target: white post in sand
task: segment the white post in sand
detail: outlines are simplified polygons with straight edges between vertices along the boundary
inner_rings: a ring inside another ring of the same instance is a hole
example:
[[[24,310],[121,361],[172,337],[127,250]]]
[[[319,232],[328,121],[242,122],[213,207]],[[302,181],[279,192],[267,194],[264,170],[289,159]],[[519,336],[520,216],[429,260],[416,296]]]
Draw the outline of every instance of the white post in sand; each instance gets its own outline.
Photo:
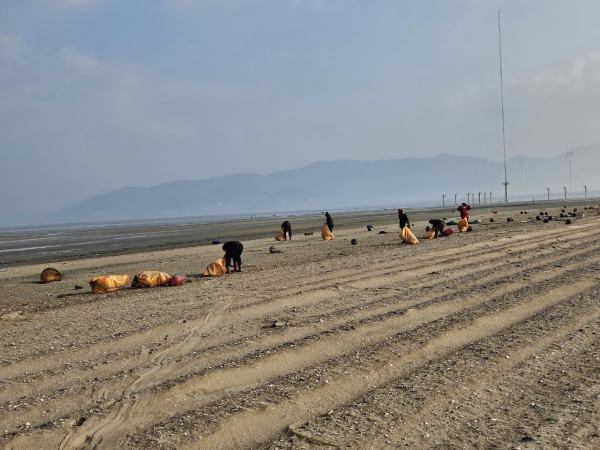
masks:
[[[564,191],[564,197],[566,201],[567,195],[567,188],[565,187],[563,187]]]
[[[546,188],[547,192],[547,199],[550,200],[550,188]]]
[[[457,194],[454,195],[455,199],[455,205],[457,205]]]
[[[584,185],[584,197],[587,198],[587,185]]]
[[[444,194],[442,195],[443,199],[443,206],[445,206],[445,196],[447,195]]]
[[[490,203],[493,203],[492,196],[492,192],[490,192]]]

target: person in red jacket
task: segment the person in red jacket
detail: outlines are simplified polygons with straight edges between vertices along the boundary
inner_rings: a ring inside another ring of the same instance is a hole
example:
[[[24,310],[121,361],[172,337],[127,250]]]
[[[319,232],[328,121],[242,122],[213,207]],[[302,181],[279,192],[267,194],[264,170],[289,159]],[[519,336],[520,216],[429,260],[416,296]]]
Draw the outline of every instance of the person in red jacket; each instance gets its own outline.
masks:
[[[457,208],[461,215],[461,219],[468,219],[469,217],[469,210],[471,209],[470,205],[466,204],[467,203],[462,203],[462,205]]]

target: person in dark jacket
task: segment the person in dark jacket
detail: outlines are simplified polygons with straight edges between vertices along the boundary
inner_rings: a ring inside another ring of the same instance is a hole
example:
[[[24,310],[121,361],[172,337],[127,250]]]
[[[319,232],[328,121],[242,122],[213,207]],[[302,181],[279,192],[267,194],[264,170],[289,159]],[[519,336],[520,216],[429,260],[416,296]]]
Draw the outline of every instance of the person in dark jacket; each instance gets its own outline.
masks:
[[[221,247],[225,251],[226,267],[227,273],[230,273],[230,270],[232,259],[234,264],[234,271],[236,271],[236,266],[238,272],[242,272],[242,266],[241,255],[243,251],[243,244],[238,241],[228,241]]]
[[[400,208],[398,208],[398,212],[399,222],[400,229],[403,229],[406,225],[410,230],[410,225],[408,217],[406,213]]]
[[[471,209],[470,205],[466,204],[467,203],[462,203],[462,205],[457,208],[461,215],[461,219],[468,219],[469,217],[469,210]]]
[[[437,238],[439,233],[440,238],[441,236],[445,226],[445,221],[440,219],[433,219],[429,220],[429,222],[432,226],[432,228],[435,233],[435,237]]]
[[[286,221],[282,223],[281,228],[284,236],[284,240],[287,240],[287,236],[289,235],[289,239],[292,240],[292,230],[291,225],[289,221]]]
[[[334,222],[331,216],[328,212],[325,213],[326,219],[326,223],[328,228],[330,232],[332,232],[334,227]]]

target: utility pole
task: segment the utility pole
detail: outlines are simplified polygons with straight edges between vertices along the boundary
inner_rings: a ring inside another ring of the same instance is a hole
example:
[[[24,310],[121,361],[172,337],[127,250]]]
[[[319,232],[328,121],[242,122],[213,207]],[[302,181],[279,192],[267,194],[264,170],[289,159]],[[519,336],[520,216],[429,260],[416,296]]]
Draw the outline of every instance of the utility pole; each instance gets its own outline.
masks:
[[[470,202],[470,193],[467,193],[467,204],[471,203]]]
[[[501,92],[502,118],[503,147],[504,157],[504,183],[503,181],[505,196],[505,202],[508,202],[508,186],[509,182],[507,181],[506,160],[505,135],[505,122],[504,117],[503,94],[503,86],[502,65],[501,42],[501,31],[500,10],[498,10],[498,19],[499,41],[500,70]]]
[[[457,205],[457,194],[454,195],[455,199],[455,205]]]
[[[490,204],[493,203],[492,196],[492,192],[490,192]]]
[[[479,192],[478,195],[478,203],[481,204],[481,192]]]
[[[484,192],[484,204],[488,203],[487,202],[487,192]]]
[[[445,196],[447,195],[444,194],[442,195],[443,199],[443,206],[445,206]]]
[[[584,197],[587,198],[587,185],[584,185]]]
[[[566,201],[567,195],[567,188],[565,187],[563,187],[564,191],[564,197]]]
[[[547,192],[547,199],[550,200],[550,188],[546,188]]]

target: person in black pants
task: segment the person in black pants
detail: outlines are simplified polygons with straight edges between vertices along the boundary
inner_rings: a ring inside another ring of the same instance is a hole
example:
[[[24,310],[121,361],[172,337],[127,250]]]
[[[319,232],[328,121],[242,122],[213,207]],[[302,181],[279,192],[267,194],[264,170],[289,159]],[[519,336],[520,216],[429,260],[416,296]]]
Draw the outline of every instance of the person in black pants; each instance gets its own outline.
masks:
[[[289,239],[292,240],[292,232],[291,225],[289,221],[286,221],[282,223],[281,228],[283,232],[284,238],[284,240],[287,240],[287,236],[289,233]]]
[[[226,267],[227,273],[230,273],[230,268],[232,259],[234,264],[234,272],[237,265],[237,271],[240,272],[242,271],[242,266],[241,255],[243,251],[243,244],[238,241],[228,241],[221,247],[225,251]]]
[[[330,232],[332,232],[334,227],[334,222],[331,216],[328,212],[325,213],[326,219],[326,223],[328,228]]]

